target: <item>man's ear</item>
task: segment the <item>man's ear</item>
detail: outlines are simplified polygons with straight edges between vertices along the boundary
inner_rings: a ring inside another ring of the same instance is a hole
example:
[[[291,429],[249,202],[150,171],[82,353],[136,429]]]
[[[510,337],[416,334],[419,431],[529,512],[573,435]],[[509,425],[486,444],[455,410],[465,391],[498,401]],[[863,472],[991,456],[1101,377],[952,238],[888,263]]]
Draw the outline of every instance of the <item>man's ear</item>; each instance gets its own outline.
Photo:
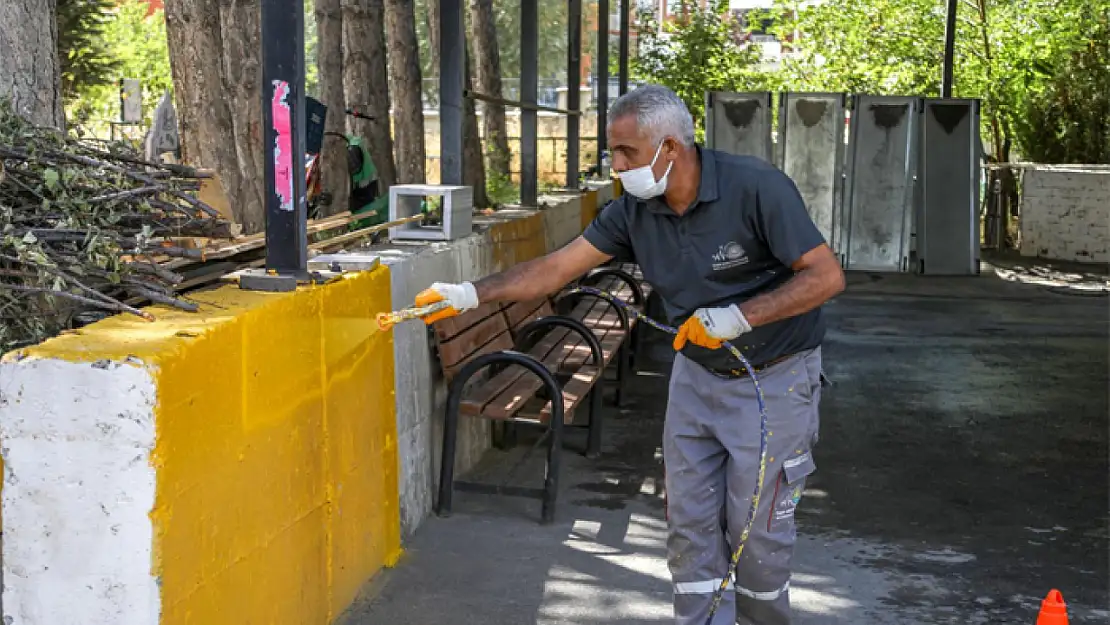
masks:
[[[663,148],[662,153],[666,156],[668,160],[672,161],[677,160],[679,143],[672,137],[665,137],[663,141]]]

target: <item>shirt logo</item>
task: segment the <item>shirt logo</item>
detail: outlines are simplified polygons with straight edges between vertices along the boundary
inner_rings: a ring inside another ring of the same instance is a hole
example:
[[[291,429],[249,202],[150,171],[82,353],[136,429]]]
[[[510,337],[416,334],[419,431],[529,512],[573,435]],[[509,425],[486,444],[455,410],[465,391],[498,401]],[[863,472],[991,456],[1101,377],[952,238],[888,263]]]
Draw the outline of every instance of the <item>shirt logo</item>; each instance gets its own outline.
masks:
[[[730,269],[748,263],[749,260],[744,249],[737,243],[733,241],[720,246],[718,250],[712,257],[713,262],[712,267],[714,271],[720,271]]]

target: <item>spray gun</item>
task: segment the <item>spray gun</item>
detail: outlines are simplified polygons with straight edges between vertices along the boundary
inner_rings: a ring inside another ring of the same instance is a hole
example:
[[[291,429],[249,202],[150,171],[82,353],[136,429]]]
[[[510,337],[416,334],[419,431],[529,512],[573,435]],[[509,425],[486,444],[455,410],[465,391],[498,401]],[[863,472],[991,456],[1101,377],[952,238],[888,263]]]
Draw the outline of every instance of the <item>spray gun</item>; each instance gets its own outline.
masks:
[[[379,313],[376,319],[379,330],[384,331],[390,330],[394,326],[404,321],[416,319],[422,319],[437,312],[444,310],[450,307],[450,303],[445,300],[424,306],[406,308],[396,311]]]

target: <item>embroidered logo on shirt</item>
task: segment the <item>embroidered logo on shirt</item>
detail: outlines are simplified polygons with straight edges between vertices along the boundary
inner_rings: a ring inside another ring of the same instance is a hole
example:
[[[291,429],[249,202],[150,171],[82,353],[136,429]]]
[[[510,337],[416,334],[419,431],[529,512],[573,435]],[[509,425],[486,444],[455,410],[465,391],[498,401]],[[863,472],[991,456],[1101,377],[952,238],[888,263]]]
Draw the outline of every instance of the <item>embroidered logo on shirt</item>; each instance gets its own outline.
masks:
[[[716,271],[720,271],[730,269],[747,263],[749,260],[744,249],[737,243],[733,241],[720,246],[717,252],[712,256],[713,262],[712,268]]]

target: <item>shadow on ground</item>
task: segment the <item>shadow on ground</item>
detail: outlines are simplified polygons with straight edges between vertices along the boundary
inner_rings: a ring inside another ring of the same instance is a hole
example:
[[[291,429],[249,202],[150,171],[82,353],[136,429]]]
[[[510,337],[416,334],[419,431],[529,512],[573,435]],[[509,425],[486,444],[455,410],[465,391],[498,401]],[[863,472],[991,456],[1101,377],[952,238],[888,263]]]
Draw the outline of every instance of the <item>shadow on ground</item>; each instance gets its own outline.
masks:
[[[1040,599],[1053,587],[1063,591],[1074,625],[1108,622],[1108,412],[1108,298],[1065,294],[1072,289],[1008,278],[1004,269],[975,278],[851,275],[849,291],[827,306],[830,330],[825,348],[826,370],[834,384],[823,393],[821,438],[815,453],[818,466],[798,513],[800,537],[791,594],[798,624],[906,625],[915,624],[1034,624]],[[540,527],[538,502],[458,493],[453,517],[429,519],[411,542],[400,565],[382,576],[348,616],[347,623],[392,625],[464,623],[501,624],[671,623],[670,584],[666,566],[660,443],[670,353],[665,337],[655,337],[623,408],[607,407],[606,453],[596,462],[567,451],[557,523]],[[492,451],[471,478],[497,482],[525,449]],[[542,453],[536,453],[512,481],[537,485],[542,474]],[[1080,286],[1104,280],[1105,272],[1092,271]],[[580,449],[585,439],[576,431],[567,446]]]

